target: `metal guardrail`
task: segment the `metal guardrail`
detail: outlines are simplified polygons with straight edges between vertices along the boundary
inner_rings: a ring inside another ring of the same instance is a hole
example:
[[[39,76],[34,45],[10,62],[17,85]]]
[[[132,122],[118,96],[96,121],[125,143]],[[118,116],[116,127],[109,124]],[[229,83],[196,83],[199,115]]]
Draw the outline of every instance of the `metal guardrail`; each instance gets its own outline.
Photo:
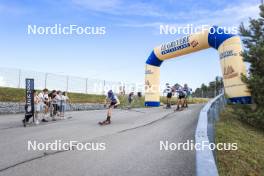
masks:
[[[214,137],[215,130],[214,125],[215,127],[215,121],[219,119],[219,115],[221,111],[224,107],[226,102],[225,99],[224,94],[221,94],[211,100],[204,106],[199,115],[198,125],[197,126],[195,136],[195,144],[210,143],[215,143],[215,135]],[[215,160],[215,152],[213,151],[208,147],[204,147],[203,149],[197,150],[196,148],[196,175],[199,176],[218,176],[218,172]]]

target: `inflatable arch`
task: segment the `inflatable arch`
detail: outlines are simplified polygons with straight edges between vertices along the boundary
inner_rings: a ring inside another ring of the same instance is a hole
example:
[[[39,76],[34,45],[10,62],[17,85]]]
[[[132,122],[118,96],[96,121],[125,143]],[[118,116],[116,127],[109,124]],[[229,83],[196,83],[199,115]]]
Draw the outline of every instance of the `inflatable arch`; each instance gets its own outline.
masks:
[[[236,35],[232,34],[225,33],[224,29],[216,26],[213,26],[207,30],[189,35],[171,42],[165,43],[155,48],[151,53],[146,62],[145,71],[145,106],[160,106],[160,66],[164,60],[176,57],[198,51],[212,47],[218,50],[220,57],[220,61],[223,78],[225,93],[230,101],[234,103],[241,103],[246,104],[251,103],[251,96],[245,84],[241,81],[240,77],[241,73],[246,74],[246,68],[241,55],[242,47],[240,37]]]

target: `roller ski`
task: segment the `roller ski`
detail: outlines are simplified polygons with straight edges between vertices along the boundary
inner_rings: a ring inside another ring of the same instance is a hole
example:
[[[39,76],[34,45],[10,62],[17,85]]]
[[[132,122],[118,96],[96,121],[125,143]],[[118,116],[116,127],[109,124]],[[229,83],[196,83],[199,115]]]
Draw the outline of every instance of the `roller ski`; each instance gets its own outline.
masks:
[[[109,119],[112,117],[108,116],[107,115],[107,119],[101,122],[98,122],[99,125],[107,125],[111,124],[111,120]]]
[[[184,109],[183,107],[179,108],[181,107],[176,107],[178,108],[174,109],[174,112],[181,111],[185,110]]]
[[[171,105],[168,105],[164,108],[167,109],[171,109]]]
[[[98,122],[99,125],[104,126],[102,125],[107,125],[111,124],[111,123],[110,119],[108,122],[108,120],[104,120],[106,121]]]
[[[184,108],[188,108],[188,104],[186,104],[182,107]]]

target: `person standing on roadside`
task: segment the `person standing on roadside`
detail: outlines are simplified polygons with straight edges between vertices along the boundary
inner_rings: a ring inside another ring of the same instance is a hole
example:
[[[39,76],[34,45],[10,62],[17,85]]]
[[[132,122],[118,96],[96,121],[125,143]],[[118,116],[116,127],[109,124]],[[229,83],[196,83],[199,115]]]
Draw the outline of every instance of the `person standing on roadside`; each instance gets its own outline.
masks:
[[[35,124],[38,125],[39,123],[39,117],[38,117],[40,112],[41,102],[41,100],[38,95],[36,90],[33,91],[34,95],[34,107],[35,113],[34,111]]]
[[[56,121],[55,117],[57,114],[57,110],[58,108],[56,98],[57,92],[56,90],[52,90],[49,95],[50,101],[50,116],[51,116],[53,121]]]
[[[48,108],[47,104],[48,98],[48,89],[43,89],[38,95],[38,96],[40,100],[40,111],[43,113],[42,120],[40,121],[44,122],[48,122],[48,120],[46,120],[46,117],[48,113]]]
[[[62,107],[61,111],[61,115],[64,119],[65,113],[65,112],[67,109],[67,105],[69,102],[69,98],[67,94],[67,92],[63,92],[62,95],[62,100],[61,109]]]

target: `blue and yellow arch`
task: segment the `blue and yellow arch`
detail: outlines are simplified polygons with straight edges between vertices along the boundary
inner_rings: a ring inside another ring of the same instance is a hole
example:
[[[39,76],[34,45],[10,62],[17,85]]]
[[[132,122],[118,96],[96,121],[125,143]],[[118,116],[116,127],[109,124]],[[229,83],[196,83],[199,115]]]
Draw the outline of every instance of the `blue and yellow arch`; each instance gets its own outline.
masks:
[[[167,59],[173,58],[212,47],[218,50],[220,57],[221,71],[222,69],[225,92],[230,102],[246,104],[251,103],[251,96],[245,84],[241,81],[240,74],[246,74],[246,68],[241,55],[242,47],[240,37],[237,35],[226,33],[223,28],[213,26],[207,30],[197,33],[182,37],[171,42],[165,43],[155,48],[151,53],[146,62],[145,73],[145,106],[160,106],[160,67],[163,61]]]

